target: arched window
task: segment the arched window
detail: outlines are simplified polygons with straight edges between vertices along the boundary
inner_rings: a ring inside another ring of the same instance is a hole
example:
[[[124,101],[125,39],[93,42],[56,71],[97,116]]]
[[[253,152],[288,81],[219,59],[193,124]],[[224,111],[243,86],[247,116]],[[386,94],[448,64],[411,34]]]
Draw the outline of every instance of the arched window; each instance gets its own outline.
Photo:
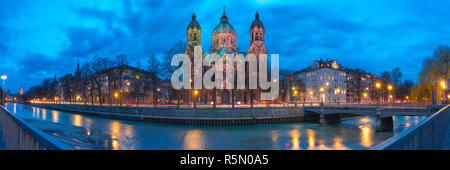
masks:
[[[196,34],[194,32],[193,39],[194,41],[198,40],[196,38]]]

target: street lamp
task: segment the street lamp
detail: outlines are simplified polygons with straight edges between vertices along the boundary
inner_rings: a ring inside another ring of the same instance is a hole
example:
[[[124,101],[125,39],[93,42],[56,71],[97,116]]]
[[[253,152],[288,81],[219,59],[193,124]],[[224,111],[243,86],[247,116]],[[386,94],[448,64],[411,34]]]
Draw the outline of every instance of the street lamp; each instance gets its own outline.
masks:
[[[392,85],[388,85],[388,89],[390,96],[389,94],[390,102],[392,102],[392,98],[393,98],[391,94],[391,92],[393,88],[393,86]]]
[[[444,90],[446,88],[446,84],[445,81],[441,81],[441,85]]]
[[[5,105],[5,100],[4,102],[5,98],[5,94],[4,96],[5,90],[5,81],[7,78],[7,76],[6,75],[2,75],[1,78],[3,80],[3,84],[2,88],[3,88],[2,100],[2,104]]]
[[[196,108],[196,103],[198,92],[198,90],[194,90],[194,108]]]
[[[378,94],[377,105],[379,105],[380,97],[380,92],[381,84],[382,83],[378,82],[376,84],[377,91],[378,89]]]
[[[295,102],[295,107],[297,107],[298,98],[297,94],[298,94],[297,90],[295,90],[294,93],[296,99]]]

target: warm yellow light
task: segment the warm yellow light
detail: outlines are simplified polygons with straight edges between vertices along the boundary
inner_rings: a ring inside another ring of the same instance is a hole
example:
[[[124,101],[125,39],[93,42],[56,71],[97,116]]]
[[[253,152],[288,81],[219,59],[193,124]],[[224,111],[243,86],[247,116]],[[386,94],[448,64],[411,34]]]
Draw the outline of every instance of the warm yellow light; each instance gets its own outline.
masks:
[[[450,98],[450,94],[446,97],[448,97],[449,100]]]
[[[324,90],[324,88],[320,88],[320,92],[323,92]]]
[[[406,99],[409,99],[408,95],[407,97],[406,95]]]
[[[444,90],[446,87],[446,83],[443,81],[441,81],[441,85]]]
[[[46,99],[47,98],[43,98],[44,102]]]
[[[192,82],[192,79],[189,79],[190,82]]]
[[[364,97],[366,98],[367,97],[367,93],[364,93]]]
[[[338,94],[340,91],[340,89],[338,88],[336,90]]]
[[[277,79],[274,79],[273,82],[277,82]]]
[[[326,86],[329,86],[329,82],[326,82]]]
[[[292,86],[292,90],[295,90],[297,88],[293,87]]]
[[[194,90],[194,95],[197,95],[198,94],[198,90]]]
[[[389,94],[389,98],[392,98],[394,96],[390,95]]]
[[[377,82],[376,85],[377,88],[380,88],[381,87],[381,83]]]
[[[131,83],[127,82],[127,86],[130,86],[130,84]]]
[[[55,102],[57,100],[59,99],[56,97],[54,97]]]
[[[158,93],[161,89],[159,88],[157,88]]]
[[[118,93],[116,91],[114,94],[115,99],[116,98],[118,97]]]
[[[296,91],[294,91],[294,93],[296,96],[298,92]]]
[[[392,90],[393,86],[392,88],[392,85],[389,85],[388,88],[388,90]]]

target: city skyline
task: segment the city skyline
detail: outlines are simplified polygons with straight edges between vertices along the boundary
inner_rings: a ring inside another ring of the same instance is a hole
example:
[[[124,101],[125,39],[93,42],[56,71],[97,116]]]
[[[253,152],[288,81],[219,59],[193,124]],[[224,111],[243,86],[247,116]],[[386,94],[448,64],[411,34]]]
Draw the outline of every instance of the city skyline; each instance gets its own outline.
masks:
[[[256,1],[232,2],[227,1],[189,2],[178,3],[170,2],[150,2],[106,1],[98,2],[80,1],[72,2],[60,1],[56,2],[44,1],[14,1],[0,8],[0,33],[1,37],[0,48],[1,56],[6,62],[0,66],[0,73],[8,75],[7,89],[17,94],[22,86],[26,90],[30,87],[41,83],[44,78],[52,77],[56,74],[60,77],[75,70],[77,60],[82,62],[95,55],[112,58],[120,54],[127,54],[130,64],[135,66],[138,61],[144,69],[149,55],[153,53],[158,57],[178,41],[186,41],[186,26],[190,21],[194,11],[202,28],[202,47],[208,50],[211,46],[211,36],[214,26],[218,24],[224,5],[231,24],[235,27],[237,34],[237,48],[243,50],[249,48],[249,28],[257,11],[266,29],[266,43],[268,54],[280,54],[281,69],[297,71],[307,67],[311,62],[320,58],[338,59],[342,65],[352,68],[360,68],[377,75],[383,71],[390,70],[398,66],[404,74],[403,80],[411,80],[416,82],[423,58],[431,55],[437,46],[450,44],[450,35],[444,33],[450,30],[450,25],[444,25],[446,12],[443,5],[435,6],[435,2],[423,2],[419,4],[409,1],[388,4],[388,1],[367,2],[359,4],[352,4],[346,1],[336,3],[325,1],[318,3],[314,1],[306,1],[302,4],[289,2]],[[335,8],[326,8],[330,5],[335,5]],[[378,10],[386,11],[381,14]]]

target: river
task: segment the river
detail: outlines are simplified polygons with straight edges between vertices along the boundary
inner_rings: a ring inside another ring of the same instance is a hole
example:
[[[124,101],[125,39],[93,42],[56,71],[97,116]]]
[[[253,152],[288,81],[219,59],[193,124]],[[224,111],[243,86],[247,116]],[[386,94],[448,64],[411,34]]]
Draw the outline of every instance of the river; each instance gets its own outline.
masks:
[[[339,150],[356,149],[367,149],[424,120],[425,116],[400,116],[394,117],[394,130],[390,132],[375,133],[375,118],[365,116],[348,118],[343,118],[341,124],[322,126],[311,123],[299,123],[241,126],[207,126],[179,125],[111,119],[65,112],[12,103],[8,103],[6,108],[16,116],[25,120],[32,125],[61,141],[79,149],[108,150],[188,150],[192,149],[199,150],[303,150],[322,150],[335,149]]]

